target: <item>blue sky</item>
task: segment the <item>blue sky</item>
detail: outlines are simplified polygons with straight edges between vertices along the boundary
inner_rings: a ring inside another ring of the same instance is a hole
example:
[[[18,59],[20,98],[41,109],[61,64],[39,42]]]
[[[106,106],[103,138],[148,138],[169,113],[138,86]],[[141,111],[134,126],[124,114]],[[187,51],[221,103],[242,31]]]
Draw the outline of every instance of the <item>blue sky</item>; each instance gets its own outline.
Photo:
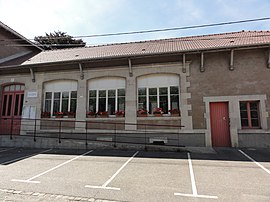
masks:
[[[265,17],[270,17],[270,0],[45,0],[0,0],[0,20],[27,38],[31,39],[36,36],[51,32],[60,30],[74,36],[134,31],[157,29],[216,23],[220,22],[233,21]],[[270,30],[270,20],[266,21],[207,28],[194,29],[146,34],[111,37],[87,38],[82,38],[89,45],[146,40],[207,34],[237,31],[244,30]]]

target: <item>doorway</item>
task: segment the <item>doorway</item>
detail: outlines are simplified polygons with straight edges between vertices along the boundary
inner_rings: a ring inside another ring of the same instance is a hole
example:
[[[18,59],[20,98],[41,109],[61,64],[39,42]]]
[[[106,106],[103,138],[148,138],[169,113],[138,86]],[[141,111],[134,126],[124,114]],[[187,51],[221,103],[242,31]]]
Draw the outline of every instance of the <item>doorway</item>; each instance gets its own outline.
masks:
[[[24,98],[24,92],[25,86],[22,84],[13,84],[11,85],[5,85],[3,88],[2,96],[0,120],[0,134],[4,134],[8,135],[12,134],[16,135],[20,134],[21,120],[22,111]]]
[[[212,146],[215,147],[231,147],[230,128],[229,121],[229,117],[228,102],[211,102],[210,105],[210,118],[211,130],[211,134]]]

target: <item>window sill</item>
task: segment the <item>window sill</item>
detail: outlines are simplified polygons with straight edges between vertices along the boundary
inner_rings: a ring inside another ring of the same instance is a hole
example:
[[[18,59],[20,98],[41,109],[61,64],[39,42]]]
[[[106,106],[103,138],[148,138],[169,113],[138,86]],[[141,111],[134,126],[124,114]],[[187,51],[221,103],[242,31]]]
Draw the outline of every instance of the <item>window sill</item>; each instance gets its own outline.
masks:
[[[137,119],[142,120],[155,120],[160,119],[165,120],[163,119],[168,120],[166,119],[174,120],[178,120],[182,118],[179,116],[148,116],[142,117],[144,116],[138,116]]]
[[[270,132],[269,128],[268,130],[262,129],[240,129],[239,128],[238,133],[243,134],[258,133],[270,133]]]

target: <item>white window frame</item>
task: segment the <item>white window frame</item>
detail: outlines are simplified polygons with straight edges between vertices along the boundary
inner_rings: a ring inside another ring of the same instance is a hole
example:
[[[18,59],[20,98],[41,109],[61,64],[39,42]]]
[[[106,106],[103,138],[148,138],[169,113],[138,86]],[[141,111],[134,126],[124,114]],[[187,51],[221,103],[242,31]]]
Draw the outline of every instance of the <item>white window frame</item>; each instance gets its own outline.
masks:
[[[167,88],[168,95],[168,111],[171,110],[171,102],[170,87],[176,86],[178,87],[179,105],[180,105],[180,89],[179,76],[174,74],[149,74],[151,75],[147,75],[139,77],[137,81],[137,109],[139,108],[139,104],[138,99],[139,101],[138,89],[141,88],[146,88],[146,109],[149,113],[149,88],[157,88],[157,106],[159,109],[160,105],[159,99],[160,101],[159,92],[159,88]],[[180,106],[179,107],[180,110]]]
[[[105,90],[106,92],[106,102],[105,111],[108,111],[108,91],[111,90],[115,90],[115,111],[118,111],[118,90],[120,89],[124,89],[126,95],[126,82],[124,78],[120,77],[105,77],[101,78],[98,78],[92,79],[88,81],[88,97],[87,108],[89,111],[89,100],[90,90],[96,90],[96,112],[100,111],[99,110],[99,91],[101,90]]]
[[[53,109],[54,97],[54,93],[60,93],[60,97],[59,112],[62,112],[62,95],[64,92],[68,92],[69,93],[68,104],[68,111],[70,111],[71,103],[71,94],[74,90],[77,94],[77,81],[67,80],[55,80],[57,81],[52,81],[44,84],[44,92],[43,107],[43,111],[45,111],[46,93],[52,93],[50,111],[50,112],[53,116]]]

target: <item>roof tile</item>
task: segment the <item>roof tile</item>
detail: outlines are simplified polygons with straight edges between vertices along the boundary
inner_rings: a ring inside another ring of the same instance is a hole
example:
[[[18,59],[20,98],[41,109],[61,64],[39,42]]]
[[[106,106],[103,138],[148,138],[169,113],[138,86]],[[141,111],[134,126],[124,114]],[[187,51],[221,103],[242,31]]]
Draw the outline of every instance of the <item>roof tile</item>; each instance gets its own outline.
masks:
[[[180,52],[188,52],[212,49],[231,48],[258,45],[270,45],[270,31],[241,31],[239,32],[226,33],[207,35],[186,37],[167,39],[146,41],[126,43],[112,44],[80,48],[65,49],[45,51],[38,54],[29,60],[23,63],[23,65],[64,62],[70,61],[98,59],[122,57],[135,56],[139,55],[162,54]]]

